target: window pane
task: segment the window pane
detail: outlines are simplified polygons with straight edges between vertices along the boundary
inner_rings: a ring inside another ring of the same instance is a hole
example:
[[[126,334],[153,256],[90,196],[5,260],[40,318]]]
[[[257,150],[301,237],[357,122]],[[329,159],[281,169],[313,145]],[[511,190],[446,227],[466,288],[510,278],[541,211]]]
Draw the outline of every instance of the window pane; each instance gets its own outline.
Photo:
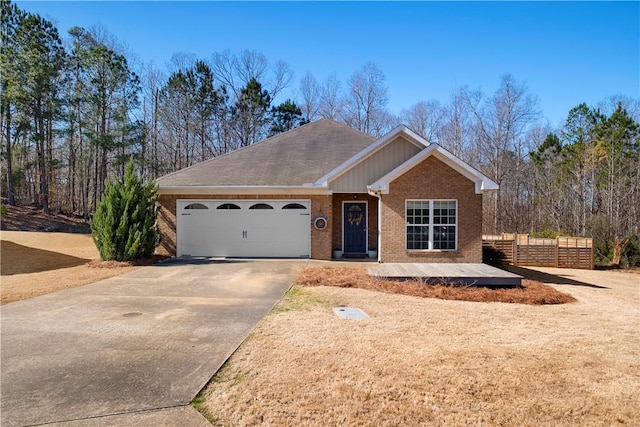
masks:
[[[186,210],[193,210],[198,209],[198,210],[202,209],[205,210],[209,208],[205,205],[200,203],[192,203],[183,208]]]
[[[456,201],[434,201],[434,224],[438,225],[443,224],[447,224],[456,225]]]
[[[272,209],[274,208],[270,205],[265,203],[258,203],[253,205],[248,209],[252,210],[259,209]]]
[[[282,209],[307,209],[306,207],[298,203],[290,203],[282,207]]]
[[[438,226],[434,228],[434,249],[446,250],[450,250],[455,249],[455,226]]]
[[[420,250],[429,249],[429,201],[407,201],[406,220],[407,225],[406,246],[407,250]]]
[[[237,205],[232,203],[224,203],[217,207],[216,209],[225,210],[236,210],[241,209],[240,206]]]
[[[407,249],[428,249],[428,227],[422,226],[407,226]]]

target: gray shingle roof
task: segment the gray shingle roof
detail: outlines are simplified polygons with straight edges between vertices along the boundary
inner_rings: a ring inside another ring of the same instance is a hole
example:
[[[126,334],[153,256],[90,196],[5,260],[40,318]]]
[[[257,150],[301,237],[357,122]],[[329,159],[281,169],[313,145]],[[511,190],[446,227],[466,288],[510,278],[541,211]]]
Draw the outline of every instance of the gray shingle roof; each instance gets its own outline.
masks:
[[[219,157],[213,158],[157,179],[156,182],[159,187],[188,186],[296,186],[314,182],[375,141],[376,138],[329,119],[321,119]]]

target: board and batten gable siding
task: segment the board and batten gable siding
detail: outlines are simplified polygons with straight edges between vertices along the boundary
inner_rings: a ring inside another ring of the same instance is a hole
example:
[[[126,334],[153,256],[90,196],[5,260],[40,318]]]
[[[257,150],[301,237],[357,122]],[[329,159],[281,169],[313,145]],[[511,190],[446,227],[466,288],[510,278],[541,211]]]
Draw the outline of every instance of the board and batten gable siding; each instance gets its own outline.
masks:
[[[390,183],[389,194],[382,194],[382,207],[381,212],[382,224],[381,237],[382,243],[381,262],[412,262],[437,263],[441,262],[482,263],[482,195],[475,192],[475,184],[434,156],[430,156]],[[405,213],[407,199],[412,200],[418,199],[429,200],[437,199],[444,200],[458,200],[457,225],[457,251],[428,251],[424,250],[410,251],[406,249],[406,222]]]
[[[401,136],[399,136],[371,155],[352,168],[329,183],[330,189],[336,193],[367,193],[367,185],[371,184],[405,162],[418,153],[423,149]]]
[[[311,252],[310,257],[314,259],[330,260],[332,256],[332,234],[331,229],[333,221],[332,199],[331,195],[312,195],[308,196],[300,195],[205,195],[180,194],[171,195],[164,194],[159,196],[158,202],[159,206],[157,221],[161,236],[161,241],[155,253],[172,256],[176,256],[177,250],[177,222],[176,218],[177,200],[182,199],[196,200],[200,199],[217,200],[222,199],[229,200],[236,199],[240,200],[299,199],[309,199],[311,203]],[[319,215],[327,218],[328,226],[323,230],[319,230],[314,227],[313,222]]]

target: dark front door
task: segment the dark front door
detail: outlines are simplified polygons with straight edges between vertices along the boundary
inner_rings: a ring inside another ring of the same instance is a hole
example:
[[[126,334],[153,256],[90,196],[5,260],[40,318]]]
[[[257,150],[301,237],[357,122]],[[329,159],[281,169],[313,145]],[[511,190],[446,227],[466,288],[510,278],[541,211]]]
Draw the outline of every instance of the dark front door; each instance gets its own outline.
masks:
[[[343,222],[344,244],[343,250],[345,255],[350,254],[361,254],[363,255],[367,253],[367,204],[360,202],[344,203]]]

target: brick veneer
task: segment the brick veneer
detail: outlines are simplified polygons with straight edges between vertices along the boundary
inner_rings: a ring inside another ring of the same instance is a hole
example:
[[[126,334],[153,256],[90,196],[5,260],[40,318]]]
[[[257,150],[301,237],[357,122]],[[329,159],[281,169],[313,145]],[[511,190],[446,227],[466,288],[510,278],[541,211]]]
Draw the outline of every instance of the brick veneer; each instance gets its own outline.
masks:
[[[330,260],[332,255],[332,197],[328,195],[313,196],[295,195],[182,195],[160,195],[159,199],[158,224],[162,238],[160,245],[155,251],[161,254],[175,256],[177,243],[176,232],[176,211],[178,199],[237,199],[241,200],[264,199],[309,199],[311,203],[311,258],[326,260]],[[313,222],[318,215],[326,217],[329,224],[325,230],[318,230],[313,226]]]
[[[475,193],[474,183],[434,157],[430,157],[391,183],[389,194],[382,195],[382,246],[381,257],[383,262],[482,262],[482,242],[481,238],[482,216],[482,196]],[[353,193],[343,194],[337,193],[332,195],[316,195],[312,196],[294,195],[160,195],[159,203],[158,223],[162,237],[161,245],[155,250],[159,253],[176,256],[176,200],[184,199],[311,199],[311,259],[331,260],[333,248],[342,248],[342,201],[353,201]],[[405,246],[405,199],[454,199],[458,201],[458,249],[454,251],[406,251]],[[357,201],[368,201],[368,231],[369,249],[377,249],[378,199],[369,195],[358,193]],[[327,228],[321,231],[313,228],[313,220],[320,215],[326,217],[329,223]]]
[[[333,236],[333,249],[342,250],[342,230],[343,214],[342,210],[343,201],[356,202],[367,202],[368,210],[367,214],[368,246],[368,250],[376,250],[378,243],[378,199],[366,193],[357,193],[354,200],[354,193],[333,193],[333,218],[334,218],[332,230]]]
[[[453,262],[482,263],[482,196],[475,193],[475,184],[436,158],[431,156],[389,184],[389,194],[382,194],[382,247],[381,258],[383,262]],[[458,201],[458,249],[454,251],[407,251],[405,233],[405,199],[454,199]]]

